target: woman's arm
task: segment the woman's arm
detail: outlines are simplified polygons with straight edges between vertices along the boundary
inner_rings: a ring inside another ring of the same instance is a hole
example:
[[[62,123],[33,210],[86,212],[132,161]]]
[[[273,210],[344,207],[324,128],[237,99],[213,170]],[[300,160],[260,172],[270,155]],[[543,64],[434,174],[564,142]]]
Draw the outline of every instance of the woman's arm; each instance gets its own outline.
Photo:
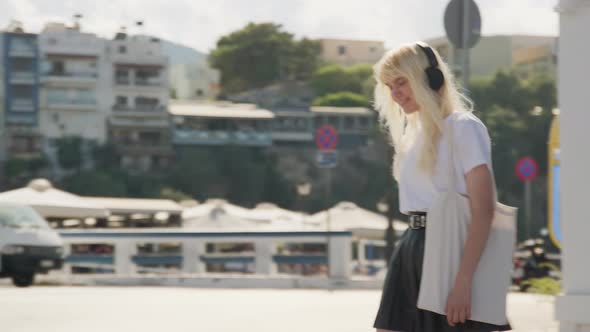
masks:
[[[450,325],[460,322],[464,322],[470,315],[472,279],[483,251],[485,248],[494,214],[495,204],[493,195],[493,183],[490,171],[486,164],[475,167],[466,174],[466,185],[469,198],[471,215],[472,219],[468,229],[468,232],[458,273],[456,277],[454,287],[449,296],[447,303],[447,319]]]

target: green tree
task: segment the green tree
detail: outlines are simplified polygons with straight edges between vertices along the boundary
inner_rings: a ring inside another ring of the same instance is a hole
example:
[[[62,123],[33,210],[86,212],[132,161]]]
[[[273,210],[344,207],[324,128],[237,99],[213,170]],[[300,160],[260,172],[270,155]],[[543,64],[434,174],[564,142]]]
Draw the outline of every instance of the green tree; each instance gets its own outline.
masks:
[[[11,186],[25,185],[30,180],[36,177],[38,177],[42,170],[48,166],[48,160],[43,156],[30,159],[26,158],[13,158],[9,159],[4,162],[4,174],[7,180],[7,183]]]
[[[189,200],[193,198],[182,192],[169,187],[165,187],[161,189],[160,193],[160,197],[166,199],[170,199],[179,202],[185,200]]]
[[[106,144],[102,145],[97,145],[93,150],[93,156],[95,163],[96,169],[104,171],[110,171],[114,172],[120,170],[120,159],[116,152],[116,147],[112,144]]]
[[[476,113],[487,126],[491,137],[494,166],[500,199],[509,204],[521,207],[519,221],[523,221],[524,206],[523,195],[524,184],[516,177],[514,168],[517,161],[522,157],[531,156],[536,160],[539,166],[539,174],[533,185],[533,199],[536,208],[532,211],[532,223],[538,228],[546,224],[547,218],[546,214],[547,143],[550,123],[552,118],[552,110],[556,105],[556,92],[555,81],[548,77],[534,77],[529,80],[521,80],[512,72],[500,71],[490,80],[480,80],[472,82],[470,88],[472,98],[475,104]]]
[[[319,55],[321,51],[321,45],[316,41],[304,38],[299,41],[294,41],[292,47],[287,65],[288,67],[288,78],[298,80],[308,80],[319,65]]]
[[[224,92],[231,93],[264,86],[277,80],[291,78],[299,79],[308,77],[316,68],[320,49],[318,42],[306,39],[295,41],[292,34],[282,30],[282,25],[271,23],[249,23],[246,27],[222,37],[218,41],[216,47],[211,53],[209,57],[210,64],[221,71],[221,82]]]
[[[67,169],[79,169],[82,163],[81,148],[81,143],[82,141],[80,137],[64,137],[66,138],[61,138],[57,141],[58,149],[58,158],[61,166]]]
[[[83,171],[64,178],[61,184],[65,190],[84,196],[96,196],[119,197],[124,197],[128,195],[127,189],[124,180],[124,175],[116,175],[101,171]]]
[[[217,167],[212,155],[207,149],[199,149],[198,151],[184,152],[179,155],[176,162],[168,174],[167,185],[201,201],[213,197],[225,197],[226,190],[223,175]]]
[[[315,98],[312,105],[317,106],[327,106],[350,107],[369,107],[370,105],[369,100],[364,96],[356,93],[348,92],[339,92],[325,95],[322,97]]]
[[[372,73],[372,67],[366,63],[349,67],[345,67],[338,65],[331,65],[323,66],[313,73],[310,79],[310,84],[317,96],[322,96],[331,93],[346,91],[353,92],[359,94],[363,93],[365,81],[371,77]]]

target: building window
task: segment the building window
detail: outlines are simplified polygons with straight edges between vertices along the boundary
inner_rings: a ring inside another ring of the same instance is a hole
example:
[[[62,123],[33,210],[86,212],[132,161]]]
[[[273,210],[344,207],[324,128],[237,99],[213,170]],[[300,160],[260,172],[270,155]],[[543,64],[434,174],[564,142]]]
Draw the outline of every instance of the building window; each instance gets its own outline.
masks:
[[[160,71],[157,69],[138,69],[136,72],[135,84],[144,86],[148,85],[149,86],[159,86],[161,82],[160,81]]]
[[[10,65],[13,72],[31,72],[35,69],[35,64],[32,60],[28,59],[20,58],[14,58],[10,60]]]
[[[159,105],[159,101],[158,98],[140,97],[136,97],[135,100],[135,105],[137,109],[142,110],[148,111],[152,111],[157,109]]]
[[[372,53],[376,52],[376,47],[373,46],[369,48],[369,52]]]
[[[127,49],[126,46],[122,45],[120,46],[119,46],[118,50],[120,54],[124,54],[127,53]]]
[[[306,119],[302,118],[300,118],[296,120],[296,125],[297,129],[302,130],[308,129],[307,128],[307,123]]]
[[[338,47],[338,54],[341,55],[345,55],[347,51],[347,47],[342,45]]]
[[[129,84],[129,71],[130,70],[117,68],[115,74],[115,79],[117,84]]]
[[[348,116],[344,118],[344,129],[350,130],[354,129],[355,123],[355,118],[350,116]]]
[[[34,91],[33,86],[27,85],[13,85],[13,86],[12,90],[13,98],[18,99],[23,99],[32,100],[34,97]]]
[[[161,145],[162,137],[161,133],[159,132],[140,132],[139,135],[139,143],[148,145],[152,146],[156,146]]]
[[[363,117],[359,118],[359,125],[360,129],[368,129],[369,123],[369,118],[367,117]]]
[[[49,38],[48,40],[48,44],[51,45],[55,45],[57,44],[57,40],[54,38]]]
[[[52,61],[51,64],[51,74],[55,74],[60,75],[64,73],[65,69],[65,67],[63,61]]]
[[[203,90],[201,89],[197,89],[195,93],[196,96],[198,97],[202,97],[203,95]]]
[[[69,103],[69,93],[67,89],[59,88],[52,88],[46,90],[46,94],[47,102],[50,103]]]
[[[128,97],[126,96],[117,96],[116,99],[116,105],[122,107],[126,107],[128,103]]]

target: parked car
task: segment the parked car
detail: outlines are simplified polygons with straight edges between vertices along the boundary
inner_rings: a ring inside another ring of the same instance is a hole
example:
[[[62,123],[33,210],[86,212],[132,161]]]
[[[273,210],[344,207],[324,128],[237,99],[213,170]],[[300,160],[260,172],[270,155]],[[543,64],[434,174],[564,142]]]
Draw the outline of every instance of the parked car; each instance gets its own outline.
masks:
[[[54,269],[61,269],[63,264],[63,242],[58,233],[51,228],[46,220],[38,214],[35,210],[28,206],[6,203],[0,203],[0,278],[11,278],[15,286],[26,287],[33,284],[35,275],[39,273],[46,273]]]

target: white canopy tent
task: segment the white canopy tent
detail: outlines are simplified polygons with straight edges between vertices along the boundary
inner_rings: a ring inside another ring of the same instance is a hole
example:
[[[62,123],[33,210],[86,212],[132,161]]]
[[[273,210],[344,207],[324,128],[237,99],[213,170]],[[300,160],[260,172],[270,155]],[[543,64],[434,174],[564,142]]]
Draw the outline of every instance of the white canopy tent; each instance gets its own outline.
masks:
[[[31,206],[33,208],[44,217],[65,218],[90,218],[105,217],[109,215],[109,211],[103,206],[88,201],[83,197],[54,188],[52,184],[46,179],[34,179],[25,187],[0,193],[0,201]]]
[[[274,204],[270,203],[260,203],[253,209],[249,209],[235,205],[221,199],[209,199],[205,203],[191,207],[185,209],[183,213],[183,222],[185,227],[203,227],[208,226],[225,228],[229,228],[233,227],[237,228],[252,227],[261,230],[273,229],[290,230],[301,230],[318,229],[317,226],[304,223],[302,214],[281,208]]]
[[[355,236],[361,238],[366,238],[383,239],[385,230],[388,226],[388,222],[385,216],[362,208],[351,202],[344,201],[339,203],[327,210],[316,213],[306,218],[306,223],[319,226],[323,229],[334,231],[341,230],[352,231]],[[394,220],[393,225],[395,232],[399,235],[407,229],[407,224],[401,221]]]
[[[165,212],[171,214],[181,214],[183,210],[182,206],[171,200],[167,199],[146,199],[130,198],[108,197],[84,197],[83,199],[87,202],[106,207],[112,214],[141,213],[152,213]]]
[[[232,204],[225,200],[221,199],[207,199],[204,203],[200,204],[190,207],[185,208],[182,214],[182,219],[185,221],[191,221],[206,218],[210,215],[211,211],[215,209],[221,209],[229,215],[239,218],[248,219],[244,217],[249,213],[249,210],[240,206]]]

